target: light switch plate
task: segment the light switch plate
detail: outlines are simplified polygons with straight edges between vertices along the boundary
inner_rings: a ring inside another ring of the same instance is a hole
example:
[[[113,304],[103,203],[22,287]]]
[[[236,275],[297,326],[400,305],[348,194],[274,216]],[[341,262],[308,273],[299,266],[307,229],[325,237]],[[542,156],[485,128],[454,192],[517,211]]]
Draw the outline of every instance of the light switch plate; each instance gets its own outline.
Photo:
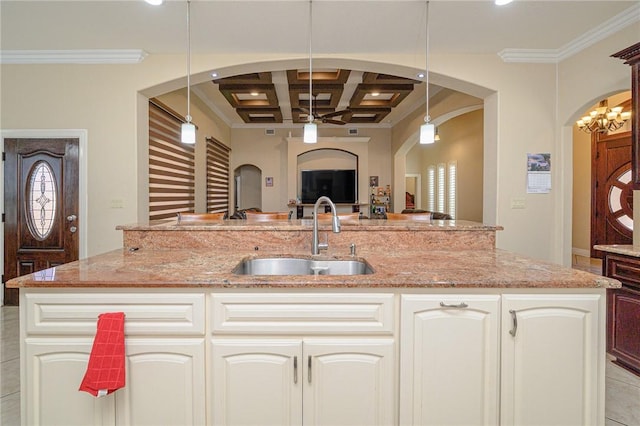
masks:
[[[511,201],[511,209],[522,209],[526,208],[526,200],[523,198],[512,198]]]

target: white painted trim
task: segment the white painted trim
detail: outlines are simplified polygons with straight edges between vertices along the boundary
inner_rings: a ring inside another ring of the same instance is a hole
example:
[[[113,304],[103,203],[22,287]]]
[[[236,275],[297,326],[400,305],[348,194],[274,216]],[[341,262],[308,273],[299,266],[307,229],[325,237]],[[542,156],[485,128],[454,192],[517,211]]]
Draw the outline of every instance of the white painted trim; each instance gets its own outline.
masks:
[[[142,62],[146,57],[148,53],[141,49],[95,49],[91,50],[0,50],[0,63],[5,64],[133,64]]]
[[[80,235],[79,236],[79,259],[87,258],[87,244],[88,240],[87,236],[89,219],[88,214],[88,190],[87,186],[88,168],[88,131],[84,129],[0,129],[0,148],[4,153],[4,138],[79,138],[79,203],[78,222]],[[3,254],[4,252],[4,227],[0,227],[0,247]],[[4,213],[4,183],[0,187],[0,196],[2,211]],[[4,163],[0,166],[2,182],[4,182]],[[0,257],[0,266],[4,272],[4,255]],[[2,291],[0,294],[0,304],[3,304],[4,288],[2,284]]]
[[[539,63],[558,63],[602,40],[620,31],[627,26],[640,21],[640,2],[636,4],[618,14],[606,21],[595,27],[563,46],[557,49],[527,49],[507,48],[498,53],[498,54],[504,62]]]

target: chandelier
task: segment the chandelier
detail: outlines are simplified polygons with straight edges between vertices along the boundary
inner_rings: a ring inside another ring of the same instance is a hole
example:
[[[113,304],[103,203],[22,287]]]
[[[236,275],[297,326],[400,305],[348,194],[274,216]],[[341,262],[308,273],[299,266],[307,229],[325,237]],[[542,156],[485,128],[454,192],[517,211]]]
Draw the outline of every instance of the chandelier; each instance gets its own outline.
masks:
[[[631,112],[627,111],[623,112],[623,107],[619,106],[609,109],[607,100],[601,100],[599,105],[595,110],[591,111],[589,115],[584,117],[576,122],[579,129],[587,133],[591,133],[595,132],[604,133],[620,129],[631,116]]]

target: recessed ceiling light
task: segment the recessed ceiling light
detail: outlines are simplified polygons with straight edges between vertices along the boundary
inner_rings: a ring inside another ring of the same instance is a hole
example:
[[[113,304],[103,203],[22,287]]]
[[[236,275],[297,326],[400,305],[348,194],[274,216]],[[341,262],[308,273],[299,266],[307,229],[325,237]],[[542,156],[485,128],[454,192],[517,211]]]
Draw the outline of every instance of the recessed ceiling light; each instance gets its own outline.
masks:
[[[216,78],[218,77],[218,73],[216,72],[211,72],[211,77]]]
[[[500,6],[505,5],[510,3],[514,0],[495,0],[494,4]]]
[[[417,74],[417,77],[422,79],[423,78],[425,77],[425,73],[423,72],[421,72]]]
[[[163,0],[145,0],[148,4],[156,6],[161,5],[163,4]]]
[[[380,95],[380,93],[378,92],[373,92],[369,94],[372,95],[370,96],[376,97]]]
[[[259,94],[258,92],[252,91],[254,92],[250,92],[251,96],[258,96]]]

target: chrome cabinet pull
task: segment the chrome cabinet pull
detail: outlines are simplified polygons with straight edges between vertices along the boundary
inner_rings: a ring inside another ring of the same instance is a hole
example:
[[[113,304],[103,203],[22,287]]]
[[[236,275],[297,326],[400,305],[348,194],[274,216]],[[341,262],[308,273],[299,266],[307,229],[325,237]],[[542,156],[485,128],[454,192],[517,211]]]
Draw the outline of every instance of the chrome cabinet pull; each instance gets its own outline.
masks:
[[[308,383],[311,383],[312,381],[312,357],[310,356],[308,356]]]
[[[518,326],[517,318],[515,310],[509,310],[509,312],[511,315],[513,326],[509,333],[510,334],[515,338]]]
[[[464,302],[462,302],[458,304],[447,304],[443,302],[440,302],[440,306],[446,308],[466,308],[469,306]]]
[[[293,364],[294,370],[294,384],[297,384],[298,380],[298,369],[297,360],[297,356],[294,356]]]
[[[77,218],[77,216],[73,214],[72,214],[68,216],[67,216],[66,220],[69,222],[72,222],[76,220]]]

